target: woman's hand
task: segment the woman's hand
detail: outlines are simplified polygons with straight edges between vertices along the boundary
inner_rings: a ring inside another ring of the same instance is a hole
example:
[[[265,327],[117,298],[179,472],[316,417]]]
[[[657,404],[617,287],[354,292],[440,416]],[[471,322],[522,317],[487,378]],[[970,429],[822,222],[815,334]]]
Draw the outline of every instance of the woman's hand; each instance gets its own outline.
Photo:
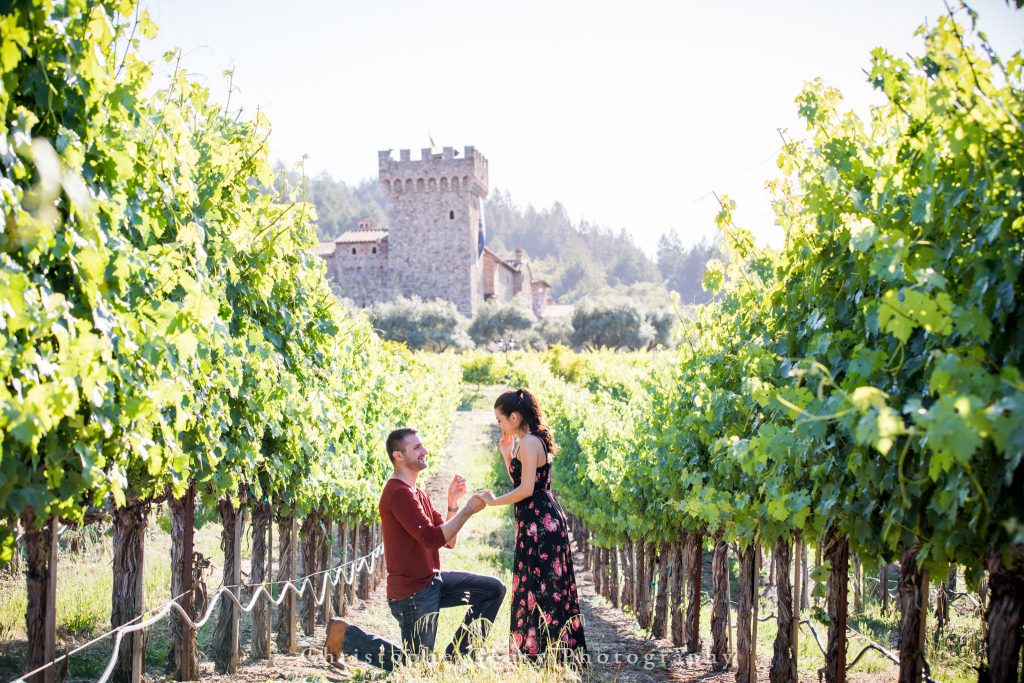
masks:
[[[499,442],[499,450],[504,459],[508,460],[511,456],[514,443],[513,437],[511,433],[503,433],[502,437]]]
[[[488,505],[492,505],[495,498],[493,494],[490,490],[482,489],[484,490],[477,491],[474,495],[480,498]]]

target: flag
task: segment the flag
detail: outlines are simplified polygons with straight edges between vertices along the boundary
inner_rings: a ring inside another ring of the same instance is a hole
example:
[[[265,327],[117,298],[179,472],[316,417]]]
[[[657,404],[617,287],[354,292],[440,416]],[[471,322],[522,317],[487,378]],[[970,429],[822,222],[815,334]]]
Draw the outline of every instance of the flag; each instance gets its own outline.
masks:
[[[431,134],[428,134],[428,137],[432,153],[437,153],[438,151],[436,144],[433,139]]]
[[[478,198],[478,233],[477,237],[478,255],[478,260],[480,257],[484,249],[485,239],[484,208],[483,207],[482,200]]]

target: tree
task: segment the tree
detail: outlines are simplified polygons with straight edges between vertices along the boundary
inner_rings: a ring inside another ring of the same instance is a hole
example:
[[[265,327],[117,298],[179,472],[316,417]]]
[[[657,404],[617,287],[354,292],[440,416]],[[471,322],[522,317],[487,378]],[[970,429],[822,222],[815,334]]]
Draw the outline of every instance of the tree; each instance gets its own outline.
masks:
[[[635,245],[625,228],[616,232],[582,220],[575,224],[565,207],[557,201],[548,208],[539,210],[529,205],[524,208],[517,206],[507,191],[494,190],[485,205],[489,245],[497,251],[510,250],[518,247],[528,250],[533,260],[533,271],[552,283],[552,295],[559,300],[574,302],[606,285],[628,285],[640,282],[657,282],[660,278],[657,267],[645,253]]]
[[[573,327],[572,342],[576,348],[595,347],[639,349],[645,348],[653,341],[655,334],[653,328],[642,311],[631,302],[583,302],[575,308],[572,320]]]
[[[711,294],[703,288],[702,281],[706,266],[710,260],[723,258],[718,240],[703,239],[688,248],[683,246],[678,234],[674,228],[660,237],[657,255],[657,268],[669,289],[678,292],[683,303],[705,303],[711,300]]]
[[[438,299],[426,302],[418,297],[402,298],[392,301],[375,304],[368,311],[369,318],[379,333],[387,340],[405,343],[410,349],[431,351],[462,350],[472,347],[472,343],[466,332],[467,320],[458,311],[453,303]]]
[[[571,319],[563,317],[557,318],[545,318],[539,321],[535,327],[537,333],[545,346],[549,347],[560,344],[568,346],[571,342],[573,331]]]
[[[520,305],[514,302],[489,302],[482,306],[473,320],[469,327],[468,332],[473,341],[478,345],[484,345],[495,342],[502,338],[510,338],[515,341],[517,346],[522,346],[524,342],[531,341],[527,338],[536,335],[530,335],[535,322],[534,316]]]

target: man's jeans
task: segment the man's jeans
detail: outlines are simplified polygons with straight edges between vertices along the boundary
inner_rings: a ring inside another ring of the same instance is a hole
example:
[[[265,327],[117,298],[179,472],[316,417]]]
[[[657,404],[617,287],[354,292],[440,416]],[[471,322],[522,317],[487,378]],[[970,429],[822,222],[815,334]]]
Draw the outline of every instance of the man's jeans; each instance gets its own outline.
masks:
[[[471,655],[472,644],[472,622],[477,622],[481,640],[486,637],[499,609],[506,592],[504,584],[495,577],[461,571],[442,571],[437,573],[429,585],[408,598],[388,601],[392,613],[399,622],[404,649],[384,639],[366,632],[351,624],[346,628],[341,652],[389,671],[397,664],[409,661],[415,656],[421,657],[434,650],[439,609],[469,605],[466,616],[445,652],[446,659],[456,655]]]

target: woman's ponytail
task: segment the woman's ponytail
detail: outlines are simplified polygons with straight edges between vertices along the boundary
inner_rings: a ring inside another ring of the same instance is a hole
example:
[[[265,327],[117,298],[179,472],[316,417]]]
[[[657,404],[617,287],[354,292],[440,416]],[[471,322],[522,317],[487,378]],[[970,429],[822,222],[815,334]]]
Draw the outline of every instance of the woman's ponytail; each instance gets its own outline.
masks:
[[[553,455],[558,451],[551,429],[544,423],[543,411],[535,394],[526,388],[502,392],[493,406],[507,416],[517,412],[523,417],[529,432],[541,439],[547,452]]]

